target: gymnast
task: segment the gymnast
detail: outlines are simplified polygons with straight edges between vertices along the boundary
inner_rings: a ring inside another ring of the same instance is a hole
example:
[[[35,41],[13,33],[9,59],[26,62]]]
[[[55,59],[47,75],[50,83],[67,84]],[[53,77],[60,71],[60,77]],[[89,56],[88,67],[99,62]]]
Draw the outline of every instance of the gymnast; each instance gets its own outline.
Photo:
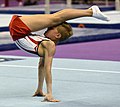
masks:
[[[23,16],[13,15],[13,16],[9,25],[9,28],[11,36],[14,41],[19,48],[26,51],[30,53],[37,54],[40,58],[40,60],[38,66],[38,87],[34,95],[32,96],[41,96],[45,97],[43,101],[52,102],[59,102],[60,100],[55,99],[52,94],[52,76],[51,72],[52,66],[52,62],[55,52],[57,43],[64,40],[68,39],[73,34],[72,27],[65,21],[72,19],[83,17],[92,17],[105,21],[109,21],[109,18],[101,12],[98,6],[92,6],[92,7],[82,10],[84,9],[64,9],[55,13],[51,14],[45,14],[27,15]],[[33,32],[38,31],[44,29],[44,28],[48,28],[42,36],[35,34],[33,34]],[[43,82],[45,78],[46,83],[46,87],[47,91],[45,95],[43,92]]]

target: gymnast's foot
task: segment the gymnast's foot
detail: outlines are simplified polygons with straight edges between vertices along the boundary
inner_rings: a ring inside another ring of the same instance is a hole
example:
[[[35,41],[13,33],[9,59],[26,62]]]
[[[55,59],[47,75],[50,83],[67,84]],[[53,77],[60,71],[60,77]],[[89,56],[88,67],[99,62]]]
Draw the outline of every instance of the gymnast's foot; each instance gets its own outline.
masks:
[[[38,91],[38,90],[34,93],[33,97],[45,97],[46,93],[45,95],[42,91]]]
[[[101,12],[98,6],[95,5],[89,8],[90,9],[94,10],[93,11],[93,15],[92,16],[98,19],[105,21],[109,21],[110,20],[108,16],[107,16]]]

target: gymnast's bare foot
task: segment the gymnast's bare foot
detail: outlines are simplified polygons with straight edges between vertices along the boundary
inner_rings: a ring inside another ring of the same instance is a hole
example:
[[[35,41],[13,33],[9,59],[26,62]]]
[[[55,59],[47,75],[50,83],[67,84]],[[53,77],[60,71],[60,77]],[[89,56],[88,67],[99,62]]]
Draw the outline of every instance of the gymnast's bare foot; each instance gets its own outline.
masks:
[[[46,95],[43,101],[41,102],[60,102],[60,100],[54,99],[52,95],[50,94],[46,94]]]
[[[40,97],[45,97],[46,94],[43,93],[42,90],[38,91],[38,90],[34,93],[33,97],[37,97],[35,96]]]

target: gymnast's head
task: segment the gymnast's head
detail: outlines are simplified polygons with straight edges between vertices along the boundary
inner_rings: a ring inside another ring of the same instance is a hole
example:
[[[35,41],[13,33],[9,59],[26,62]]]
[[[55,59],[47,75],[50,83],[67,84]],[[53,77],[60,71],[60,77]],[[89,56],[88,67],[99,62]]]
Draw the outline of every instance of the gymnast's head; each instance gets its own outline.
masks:
[[[44,36],[50,39],[56,43],[62,41],[66,40],[67,39],[73,35],[73,31],[71,25],[66,22],[64,22],[56,26],[51,27],[50,26],[44,34],[46,35]]]

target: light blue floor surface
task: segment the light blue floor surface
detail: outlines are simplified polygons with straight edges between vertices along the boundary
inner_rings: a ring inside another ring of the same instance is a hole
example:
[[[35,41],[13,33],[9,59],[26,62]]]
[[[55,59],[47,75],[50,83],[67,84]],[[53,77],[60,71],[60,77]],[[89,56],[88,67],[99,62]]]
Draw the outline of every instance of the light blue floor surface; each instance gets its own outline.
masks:
[[[53,62],[52,72],[53,76],[53,94],[55,98],[61,100],[61,102],[57,103],[40,102],[44,99],[43,98],[37,97],[32,97],[33,94],[37,87],[37,68],[38,58],[34,57],[25,57],[5,56],[0,56],[0,107],[120,107],[120,62],[90,60],[70,59],[54,59]],[[44,87],[44,91],[46,91],[45,88],[45,84]]]

